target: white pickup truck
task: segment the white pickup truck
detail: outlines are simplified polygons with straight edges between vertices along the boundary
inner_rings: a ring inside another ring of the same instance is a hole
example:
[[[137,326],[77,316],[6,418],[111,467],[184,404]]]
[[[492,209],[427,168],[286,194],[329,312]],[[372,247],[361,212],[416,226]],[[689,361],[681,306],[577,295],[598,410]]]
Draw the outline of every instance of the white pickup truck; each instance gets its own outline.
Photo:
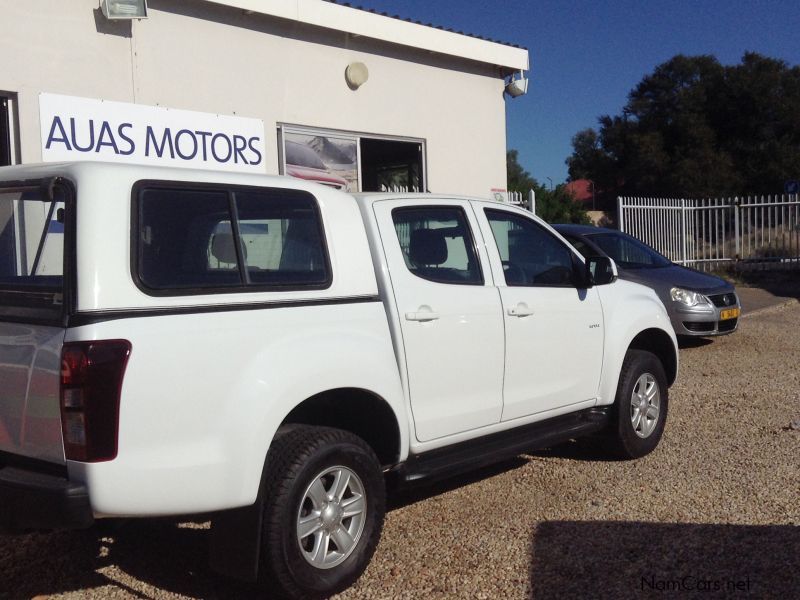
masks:
[[[665,425],[669,388],[679,367],[676,341],[663,305],[651,289],[617,279],[610,258],[584,259],[553,230],[530,213],[502,203],[443,195],[355,195],[289,178],[93,163],[20,166],[0,169],[0,531],[88,527],[98,519],[212,513],[211,560],[218,572],[255,580],[289,597],[324,597],[351,585],[366,567],[378,543],[384,516],[386,490],[455,473],[587,434],[596,434],[621,457],[639,457],[655,449]]]

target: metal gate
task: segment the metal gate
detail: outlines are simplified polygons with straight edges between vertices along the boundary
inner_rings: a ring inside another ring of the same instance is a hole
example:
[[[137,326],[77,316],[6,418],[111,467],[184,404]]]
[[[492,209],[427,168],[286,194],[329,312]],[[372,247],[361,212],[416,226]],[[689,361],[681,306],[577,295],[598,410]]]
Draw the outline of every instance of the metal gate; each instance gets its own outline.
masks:
[[[727,263],[735,262],[741,267],[751,266],[800,269],[800,198],[796,195],[693,199],[674,199],[618,197],[618,220],[620,230],[637,237],[677,263],[705,270]]]

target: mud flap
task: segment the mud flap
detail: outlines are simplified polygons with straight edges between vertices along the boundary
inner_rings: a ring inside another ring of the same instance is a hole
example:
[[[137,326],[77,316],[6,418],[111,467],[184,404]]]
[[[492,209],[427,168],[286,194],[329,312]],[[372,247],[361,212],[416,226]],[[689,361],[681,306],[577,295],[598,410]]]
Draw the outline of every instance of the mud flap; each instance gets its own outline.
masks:
[[[257,581],[260,555],[263,509],[263,499],[260,492],[254,504],[250,506],[216,513],[212,520],[209,563],[212,569],[217,573],[243,581],[252,582]]]

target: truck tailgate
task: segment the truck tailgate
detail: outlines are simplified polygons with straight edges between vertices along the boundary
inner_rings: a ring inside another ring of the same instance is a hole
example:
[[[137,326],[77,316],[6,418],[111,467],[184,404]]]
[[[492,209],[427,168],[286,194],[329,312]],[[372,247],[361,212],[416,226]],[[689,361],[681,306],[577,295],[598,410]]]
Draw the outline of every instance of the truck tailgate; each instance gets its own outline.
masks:
[[[60,355],[65,333],[63,328],[0,322],[0,451],[58,463],[65,463],[62,440],[59,397]]]
[[[0,182],[0,453],[18,455],[63,464],[65,460],[62,441],[60,411],[60,389],[61,349],[65,336],[65,298],[64,257],[66,210],[68,188],[54,180],[22,184]]]

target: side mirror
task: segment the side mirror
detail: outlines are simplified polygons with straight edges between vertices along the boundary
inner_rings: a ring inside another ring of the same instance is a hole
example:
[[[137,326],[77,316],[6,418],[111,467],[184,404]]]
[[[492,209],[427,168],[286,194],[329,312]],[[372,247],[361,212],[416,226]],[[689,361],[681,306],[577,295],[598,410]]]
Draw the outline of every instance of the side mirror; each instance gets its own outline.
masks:
[[[612,283],[617,279],[618,273],[616,265],[611,258],[604,256],[592,256],[587,258],[585,265],[587,279],[591,281],[593,285],[603,285]]]

